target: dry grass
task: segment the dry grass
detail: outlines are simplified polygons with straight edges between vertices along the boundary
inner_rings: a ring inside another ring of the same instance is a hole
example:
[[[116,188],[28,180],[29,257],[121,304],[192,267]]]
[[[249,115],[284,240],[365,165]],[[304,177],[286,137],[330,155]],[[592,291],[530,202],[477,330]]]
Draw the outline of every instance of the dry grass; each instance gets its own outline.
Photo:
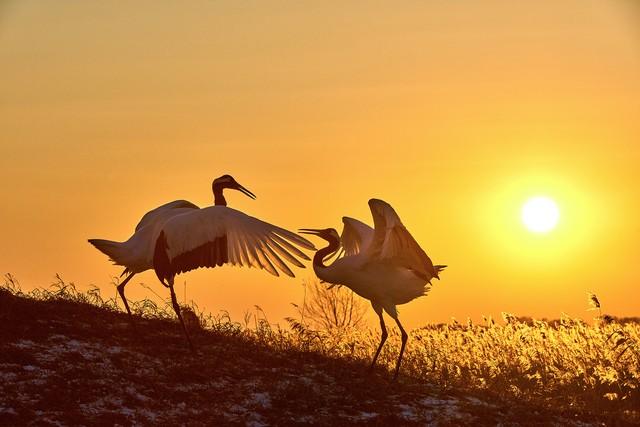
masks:
[[[609,414],[620,420],[640,423],[640,322],[620,323],[609,316],[600,316],[592,326],[580,320],[564,317],[556,321],[522,321],[504,312],[502,325],[489,318],[483,325],[475,325],[470,321],[463,325],[455,321],[450,324],[424,327],[411,332],[401,372],[406,375],[447,388],[461,390],[487,391],[504,398],[531,402],[549,407],[575,409],[596,413]],[[369,360],[376,348],[380,337],[376,332],[356,330],[337,335],[326,336],[323,332],[307,330],[295,321],[292,325],[298,335],[292,340],[300,346],[333,357]],[[394,366],[399,350],[399,334],[394,330],[378,361],[389,371]]]
[[[565,317],[557,321],[520,320],[505,312],[502,323],[489,319],[479,326],[470,322],[428,326],[411,332],[401,372],[401,381],[434,384],[441,390],[464,391],[498,400],[523,402],[538,408],[553,408],[562,412],[618,422],[640,422],[640,325],[636,322],[619,322],[609,316],[599,315],[594,325]],[[207,333],[238,339],[254,347],[265,348],[276,354],[307,354],[353,365],[367,365],[378,343],[379,335],[377,331],[354,329],[315,330],[294,319],[289,319],[287,327],[271,324],[259,307],[240,322],[234,322],[226,315],[215,316],[202,313],[193,305],[185,310],[191,312],[190,327],[195,335]],[[11,276],[7,276],[2,288],[12,294],[44,301],[58,300],[93,305],[113,312],[120,311],[114,299],[103,300],[97,288],[83,293],[60,278],[47,290],[37,290],[24,294]],[[170,306],[146,300],[133,304],[133,311],[144,318],[165,320],[174,318]],[[395,327],[379,359],[380,371],[391,370],[398,354],[400,341]]]

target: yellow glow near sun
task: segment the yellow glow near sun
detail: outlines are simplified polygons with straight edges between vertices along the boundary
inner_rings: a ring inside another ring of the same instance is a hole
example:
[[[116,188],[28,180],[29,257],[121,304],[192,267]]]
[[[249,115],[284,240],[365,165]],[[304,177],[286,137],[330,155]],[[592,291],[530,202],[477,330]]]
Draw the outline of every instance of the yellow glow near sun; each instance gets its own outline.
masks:
[[[613,213],[605,211],[606,204],[595,202],[605,198],[592,189],[587,190],[581,182],[584,178],[575,171],[565,171],[561,174],[552,170],[518,170],[514,167],[513,171],[486,183],[487,192],[478,192],[474,206],[476,214],[471,218],[463,216],[460,221],[469,221],[469,234],[476,233],[481,246],[478,253],[486,263],[496,268],[503,268],[513,275],[533,273],[542,274],[541,265],[562,267],[566,271],[578,271],[575,259],[589,250],[588,242],[602,235],[606,222],[601,218],[607,218]],[[548,269],[543,273],[552,275],[555,270]],[[547,200],[541,203],[537,199]]]
[[[554,229],[557,224],[560,214],[557,204],[551,198],[539,196],[528,199],[522,208],[522,221],[528,230],[538,233],[545,233]]]

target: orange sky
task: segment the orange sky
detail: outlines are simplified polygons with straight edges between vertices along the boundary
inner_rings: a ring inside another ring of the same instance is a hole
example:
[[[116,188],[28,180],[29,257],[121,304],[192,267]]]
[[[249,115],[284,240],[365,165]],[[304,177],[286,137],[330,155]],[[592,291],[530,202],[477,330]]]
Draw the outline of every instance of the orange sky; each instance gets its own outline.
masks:
[[[212,204],[210,185],[213,178],[229,172],[259,197],[255,202],[238,193],[227,194],[230,206],[287,228],[339,226],[342,214],[372,222],[366,201],[373,196],[389,201],[434,261],[450,265],[429,295],[400,308],[406,326],[507,312],[525,315],[557,317],[563,312],[586,318],[586,291],[597,292],[607,313],[639,315],[640,197],[640,10],[630,1],[538,1],[321,3],[213,2],[43,2],[25,1],[0,3],[0,236],[0,271],[15,274],[26,289],[49,283],[56,272],[84,288],[96,283],[109,295],[115,294],[109,278],[121,272],[85,241],[89,238],[127,239],[139,219],[149,209],[178,197],[202,205]],[[302,300],[301,280],[312,277],[312,269],[302,270],[296,279],[274,279],[264,272],[229,268],[194,272],[177,278],[190,284],[188,296],[208,311],[229,310],[236,320],[258,303],[274,322],[294,313],[288,303]],[[519,211],[526,198],[541,193],[554,198],[562,211],[558,228],[547,235],[533,235],[520,224]],[[150,270],[127,287],[131,298],[156,297],[138,284],[141,280],[163,295],[167,293]]]

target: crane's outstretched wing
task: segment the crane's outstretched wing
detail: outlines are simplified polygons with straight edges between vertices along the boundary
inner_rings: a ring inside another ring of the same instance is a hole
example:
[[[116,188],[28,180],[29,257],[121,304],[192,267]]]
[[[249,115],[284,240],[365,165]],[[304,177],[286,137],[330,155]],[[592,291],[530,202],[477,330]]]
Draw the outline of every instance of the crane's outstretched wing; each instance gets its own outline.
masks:
[[[386,262],[392,262],[397,265],[410,269],[417,275],[428,282],[434,277],[438,278],[438,273],[445,266],[434,267],[431,260],[402,223],[394,209],[386,202],[376,199],[370,199],[369,204],[375,224],[372,242],[367,251],[371,260]]]
[[[179,211],[175,211],[175,209],[199,209],[199,207],[189,201],[183,200],[176,200],[160,206],[146,213],[137,225],[134,231],[136,231],[150,224],[155,223],[158,219],[162,219],[163,223],[167,219],[176,214],[185,212],[183,210]]]
[[[296,257],[308,260],[310,258],[294,245],[311,250],[316,250],[313,244],[297,234],[247,215],[239,211],[223,206],[213,206],[173,217],[165,223],[156,242],[153,261],[155,271],[159,279],[165,284],[165,279],[171,283],[174,275],[202,267],[214,267],[228,264],[261,268],[278,277],[278,269],[290,276],[295,276],[284,260],[304,269],[304,266]]]
[[[346,256],[350,256],[355,255],[361,252],[369,246],[373,238],[374,233],[374,229],[362,222],[356,219],[348,217],[343,217],[343,231],[341,237],[341,242]]]

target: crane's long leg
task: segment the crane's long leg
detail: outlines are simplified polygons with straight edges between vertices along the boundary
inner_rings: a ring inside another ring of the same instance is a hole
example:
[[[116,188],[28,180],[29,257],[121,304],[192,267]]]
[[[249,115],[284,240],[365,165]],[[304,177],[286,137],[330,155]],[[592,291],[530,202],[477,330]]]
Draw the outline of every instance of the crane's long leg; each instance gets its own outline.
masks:
[[[401,363],[407,340],[408,340],[408,335],[402,326],[398,318],[399,317],[395,317],[395,320],[401,332],[402,336],[402,341],[401,348],[398,360],[396,366],[394,377],[394,381],[397,379]]]
[[[171,280],[168,286],[170,290],[172,302],[173,307],[181,324],[187,340],[191,351],[195,354],[195,349],[183,319],[174,289],[173,280]]]
[[[132,320],[133,318],[132,313],[129,306],[128,302],[125,296],[124,289],[126,285],[136,273],[130,273],[125,279],[124,281],[117,286],[118,293],[119,293],[124,303],[126,309],[128,313],[131,317]]]
[[[374,310],[378,315],[380,320],[381,332],[381,340],[368,371],[372,371],[374,367],[380,352],[386,340],[388,335],[384,321],[382,311],[382,307],[373,306]]]
[[[135,273],[130,273],[125,279],[124,281],[117,286],[118,293],[119,293],[124,303],[126,309],[129,315],[129,320],[135,334],[139,333],[138,332],[136,323],[131,311],[127,300],[125,296],[124,289],[127,283],[131,280]]]

